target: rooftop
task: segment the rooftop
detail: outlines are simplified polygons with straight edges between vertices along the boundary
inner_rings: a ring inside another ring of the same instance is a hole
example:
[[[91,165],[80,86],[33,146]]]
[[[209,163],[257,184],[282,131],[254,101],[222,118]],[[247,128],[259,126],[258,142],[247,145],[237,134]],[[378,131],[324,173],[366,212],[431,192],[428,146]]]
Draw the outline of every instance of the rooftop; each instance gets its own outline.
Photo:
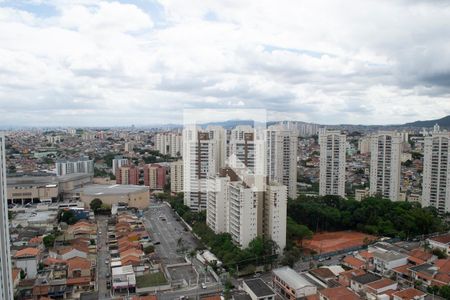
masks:
[[[118,185],[120,184],[112,185],[107,185],[94,184],[90,185],[87,185],[81,188],[76,189],[72,192],[76,193],[80,193],[86,195],[94,196],[107,195],[118,195],[134,193],[139,192],[144,192],[148,191],[148,187],[144,186],[132,185]]]
[[[381,279],[381,277],[377,275],[370,273],[366,273],[368,274],[365,274],[353,277],[352,281],[353,280],[361,284],[367,284]]]
[[[244,282],[249,288],[257,297],[265,297],[273,295],[275,295],[274,291],[262,280],[258,278],[258,279],[245,280]]]
[[[429,239],[429,240],[437,242],[444,244],[449,244],[450,242],[450,234],[447,234],[438,236],[430,238]]]
[[[285,282],[292,288],[294,289],[298,289],[302,288],[306,286],[313,286],[313,284],[312,284],[302,276],[292,269],[288,267],[281,267],[283,268],[279,268],[272,271],[274,274]]]

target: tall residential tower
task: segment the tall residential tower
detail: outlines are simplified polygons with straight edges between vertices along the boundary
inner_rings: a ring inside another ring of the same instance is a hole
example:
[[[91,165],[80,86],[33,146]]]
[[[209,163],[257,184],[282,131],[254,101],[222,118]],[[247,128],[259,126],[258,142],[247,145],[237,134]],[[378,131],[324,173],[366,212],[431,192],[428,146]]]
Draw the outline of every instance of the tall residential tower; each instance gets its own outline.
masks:
[[[385,131],[372,135],[371,140],[370,186],[370,195],[379,195],[383,197],[388,198],[393,201],[399,201],[401,168],[401,155],[402,139],[401,135],[396,132]]]
[[[320,155],[320,182],[319,193],[321,196],[326,195],[338,195],[345,198],[346,153],[346,135],[341,133],[339,130],[328,130],[321,128],[319,133]]]
[[[0,300],[7,300],[14,299],[13,294],[12,276],[9,232],[8,211],[7,203],[6,184],[6,170],[5,147],[5,139],[4,135],[0,133],[0,246]]]
[[[436,208],[441,213],[445,213],[450,211],[450,176],[449,151],[450,133],[446,132],[433,132],[431,136],[425,137],[424,150],[423,180],[422,201],[422,207],[431,206]]]

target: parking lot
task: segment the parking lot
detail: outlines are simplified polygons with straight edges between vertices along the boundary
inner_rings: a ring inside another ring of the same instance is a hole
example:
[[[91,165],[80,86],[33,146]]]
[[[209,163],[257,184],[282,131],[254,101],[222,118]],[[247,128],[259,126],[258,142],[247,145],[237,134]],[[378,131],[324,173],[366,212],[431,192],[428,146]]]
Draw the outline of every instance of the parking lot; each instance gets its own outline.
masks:
[[[198,242],[194,236],[184,226],[173,211],[167,204],[159,202],[150,205],[149,209],[144,212],[144,222],[155,245],[155,251],[164,266],[185,263],[185,255],[198,248]],[[188,265],[182,266],[174,266],[168,268],[169,274],[173,281],[180,281],[184,280],[191,286],[196,284],[198,279],[198,283],[205,283],[209,285],[215,284],[215,281],[209,273],[205,271],[205,267],[196,259],[192,257],[192,266]]]

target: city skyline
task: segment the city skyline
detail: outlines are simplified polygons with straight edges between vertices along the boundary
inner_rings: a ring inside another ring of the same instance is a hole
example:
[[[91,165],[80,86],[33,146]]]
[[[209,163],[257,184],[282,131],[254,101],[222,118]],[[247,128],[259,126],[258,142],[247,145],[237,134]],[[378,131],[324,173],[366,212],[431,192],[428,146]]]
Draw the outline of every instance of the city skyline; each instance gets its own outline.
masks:
[[[443,29],[450,25],[450,6],[444,1],[347,1],[281,2],[274,5],[269,2],[247,3],[240,1],[195,1],[188,4],[183,1],[128,0],[124,1],[57,0],[53,1],[1,1],[0,6],[0,73],[1,83],[0,96],[1,126],[114,126],[181,123],[183,108],[266,109],[274,112],[267,120],[298,120],[323,124],[399,124],[411,121],[436,118],[450,114],[448,82],[450,61],[448,44]]]

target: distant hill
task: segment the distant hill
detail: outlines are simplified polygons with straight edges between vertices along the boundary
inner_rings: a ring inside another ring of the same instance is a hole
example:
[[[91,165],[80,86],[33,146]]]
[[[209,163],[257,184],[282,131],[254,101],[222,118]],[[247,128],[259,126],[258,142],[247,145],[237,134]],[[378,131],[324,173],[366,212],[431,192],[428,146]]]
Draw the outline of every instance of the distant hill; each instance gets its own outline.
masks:
[[[418,121],[404,124],[403,126],[408,127],[417,127],[421,128],[424,127],[428,127],[426,128],[432,127],[436,124],[437,124],[441,127],[448,128],[450,128],[450,115],[439,119],[422,121]]]

